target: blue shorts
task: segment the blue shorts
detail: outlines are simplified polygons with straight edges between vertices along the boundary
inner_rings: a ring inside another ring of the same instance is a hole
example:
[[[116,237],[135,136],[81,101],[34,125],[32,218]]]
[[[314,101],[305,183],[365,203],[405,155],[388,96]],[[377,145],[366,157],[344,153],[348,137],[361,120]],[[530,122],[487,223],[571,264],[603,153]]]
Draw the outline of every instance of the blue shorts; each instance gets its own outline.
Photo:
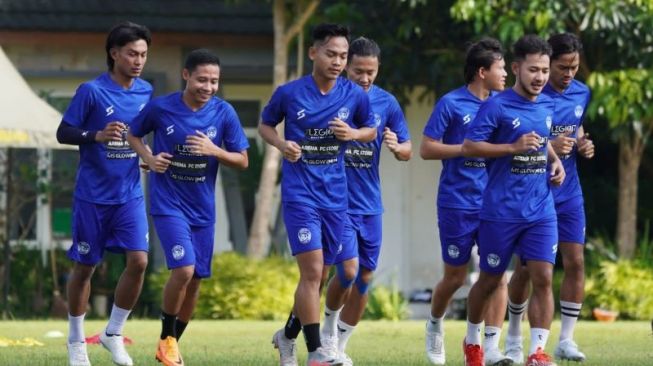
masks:
[[[86,265],[95,266],[101,261],[105,250],[117,253],[123,253],[127,251],[148,251],[148,224],[143,196],[121,204],[97,204],[77,199],[73,201],[72,218],[72,245],[68,251],[68,256],[71,260]]]
[[[344,228],[342,238],[343,249],[340,254],[336,257],[336,264],[358,256],[359,260],[359,265],[370,271],[374,271],[377,267],[380,254],[382,239],[382,214],[374,215],[348,214],[349,218]]]
[[[585,231],[586,223],[584,205],[584,201],[582,195],[563,202],[557,203],[555,207],[557,215],[558,225],[559,242],[585,244]]]
[[[346,210],[336,211],[322,210],[298,203],[294,202],[283,203],[283,217],[287,232],[291,250],[293,256],[303,253],[315,250],[323,250],[324,265],[332,265],[336,263],[336,256],[343,251],[342,238],[343,230],[347,220],[347,215]]]
[[[175,216],[163,216],[157,215],[152,217],[154,224],[164,252],[168,269],[172,269],[189,266],[194,266],[194,277],[199,278],[207,278],[211,276],[211,264],[213,256],[215,225],[201,226],[194,226],[187,223],[185,219]]]
[[[557,221],[555,217],[551,217],[528,223],[510,223],[484,220],[480,220],[479,233],[479,243],[480,269],[485,272],[493,274],[499,274],[505,272],[513,254],[518,254],[523,264],[530,260],[548,262],[555,264],[558,237],[557,226]]]
[[[438,207],[438,223],[441,246],[442,257],[444,262],[453,266],[459,266],[467,264],[469,262],[473,246],[478,242],[479,214],[479,210],[469,210]]]

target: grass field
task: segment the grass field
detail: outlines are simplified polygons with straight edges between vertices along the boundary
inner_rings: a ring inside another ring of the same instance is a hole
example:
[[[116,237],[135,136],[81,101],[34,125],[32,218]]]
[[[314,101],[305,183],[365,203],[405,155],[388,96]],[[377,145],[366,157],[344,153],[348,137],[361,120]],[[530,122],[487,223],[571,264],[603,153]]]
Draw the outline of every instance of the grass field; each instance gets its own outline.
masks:
[[[270,344],[272,334],[283,322],[241,321],[193,321],[181,341],[181,351],[187,365],[277,365],[277,354]],[[649,322],[620,322],[612,323],[580,322],[576,331],[577,341],[588,356],[588,361],[583,365],[612,366],[634,366],[653,365],[653,339]],[[348,352],[357,365],[428,365],[424,355],[423,321],[405,321],[399,322],[369,321],[361,323],[350,342]],[[49,339],[42,337],[49,330],[67,331],[67,324],[62,321],[0,321],[0,336],[13,339],[32,337],[44,343],[44,347],[0,347],[0,365],[26,365],[30,366],[47,365],[67,365],[65,338]],[[127,323],[125,334],[134,340],[134,344],[128,347],[136,365],[158,365],[153,356],[159,331],[159,322],[151,320],[134,320]],[[449,321],[446,325],[446,351],[449,365],[462,365],[461,344],[465,329],[465,322]],[[101,346],[89,345],[89,354],[93,366],[112,365],[109,355]],[[105,321],[86,321],[87,336],[100,331],[105,325]],[[555,322],[548,347],[551,352],[559,332],[559,323]],[[300,366],[305,360],[305,347],[300,336],[299,347]],[[524,323],[523,331],[527,333],[528,329]]]

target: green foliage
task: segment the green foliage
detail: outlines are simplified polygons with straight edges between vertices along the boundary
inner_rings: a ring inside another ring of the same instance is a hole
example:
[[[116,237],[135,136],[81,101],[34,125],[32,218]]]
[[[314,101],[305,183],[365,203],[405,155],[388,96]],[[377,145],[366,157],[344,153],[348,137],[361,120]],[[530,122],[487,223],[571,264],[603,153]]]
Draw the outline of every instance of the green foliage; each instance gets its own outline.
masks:
[[[408,316],[408,302],[403,296],[395,284],[390,287],[382,286],[375,286],[370,289],[368,303],[364,315],[364,319],[371,319],[376,320],[383,319],[396,321],[406,319]]]
[[[293,263],[281,258],[273,257],[258,261],[250,259],[233,252],[226,252],[221,254],[214,256],[212,277],[202,281],[200,296],[195,313],[195,318],[219,319],[285,320],[293,305],[294,293],[299,277],[298,269]],[[161,293],[163,287],[169,276],[169,272],[165,271],[151,276],[152,281],[152,288]]]
[[[616,262],[605,261],[600,264],[598,271],[593,272],[591,276],[586,279],[585,289],[586,293],[585,302],[583,309],[583,316],[588,316],[593,308],[598,307],[620,312],[620,319],[651,319],[653,315],[653,299],[650,295],[650,290],[653,286],[653,273],[650,267],[643,266],[635,261],[620,260]]]

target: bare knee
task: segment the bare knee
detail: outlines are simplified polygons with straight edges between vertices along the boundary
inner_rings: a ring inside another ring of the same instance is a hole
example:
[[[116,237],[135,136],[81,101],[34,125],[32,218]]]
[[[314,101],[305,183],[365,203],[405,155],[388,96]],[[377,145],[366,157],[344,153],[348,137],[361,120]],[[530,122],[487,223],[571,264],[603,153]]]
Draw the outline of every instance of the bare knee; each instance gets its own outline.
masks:
[[[148,263],[148,258],[146,252],[132,252],[127,254],[126,270],[136,274],[144,274]]]
[[[170,280],[178,283],[184,285],[188,285],[193,278],[194,272],[194,266],[187,266],[173,269],[171,275]]]
[[[465,266],[459,267],[451,267],[445,268],[444,278],[443,276],[442,282],[450,287],[461,288],[465,283],[467,275],[467,270]]]
[[[75,263],[72,273],[72,277],[76,280],[80,282],[90,282],[92,276],[95,270],[95,266],[91,266],[78,263]]]

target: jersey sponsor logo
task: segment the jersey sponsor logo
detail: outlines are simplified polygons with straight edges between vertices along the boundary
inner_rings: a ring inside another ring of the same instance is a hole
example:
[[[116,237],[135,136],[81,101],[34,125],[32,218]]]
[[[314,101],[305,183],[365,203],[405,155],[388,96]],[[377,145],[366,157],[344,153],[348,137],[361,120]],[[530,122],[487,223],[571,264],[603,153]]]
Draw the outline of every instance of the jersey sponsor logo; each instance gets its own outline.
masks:
[[[211,140],[215,138],[217,135],[217,130],[213,125],[206,130],[206,134]]]
[[[516,118],[512,121],[513,130],[514,129],[515,129],[520,126],[521,123],[518,117]]]
[[[486,160],[472,159],[470,160],[465,160],[464,163],[464,167],[469,168],[478,168],[482,169],[486,168]]]
[[[379,126],[380,125],[382,121],[381,117],[378,113],[374,113],[374,118],[375,126],[374,126],[375,128]]]
[[[574,110],[574,113],[577,118],[581,118],[581,117],[583,114],[583,107],[581,105],[577,105]]]
[[[307,228],[301,228],[298,232],[298,238],[301,244],[307,244],[311,241],[312,235],[311,231]]]
[[[139,107],[139,112],[142,111],[143,108],[145,107],[146,103],[142,103]]]
[[[320,138],[333,137],[334,133],[332,129],[326,128],[311,128],[305,130],[305,137],[313,139]]]
[[[555,254],[556,254],[558,246],[557,244],[556,244],[552,246],[552,253]]]
[[[145,242],[148,243],[149,243],[149,233],[146,233],[145,236]]]
[[[551,128],[551,135],[555,136],[566,133],[573,136],[576,131],[577,126],[575,124],[573,125],[556,125]]]
[[[465,125],[471,122],[471,118],[470,114],[466,114],[463,118],[463,125]]]
[[[343,107],[338,110],[338,118],[344,121],[345,120],[349,117],[350,113],[350,111],[347,107]]]
[[[337,255],[342,253],[343,247],[342,243],[340,244],[339,244],[336,254]]]
[[[551,131],[552,122],[552,118],[551,116],[547,116],[545,121],[547,128],[547,130]]]
[[[303,119],[305,116],[305,109],[302,109],[297,112],[297,120]]]
[[[114,112],[114,107],[115,106],[111,105],[105,109],[106,113],[105,117],[106,116],[109,116],[113,114]]]
[[[492,253],[487,256],[487,262],[490,267],[494,268],[498,267],[501,262],[501,260],[499,256],[496,254]]]
[[[172,125],[170,125],[166,127],[166,135],[170,135],[170,134],[174,133],[174,124]]]
[[[449,257],[454,258],[454,259],[459,257],[460,256],[460,252],[459,248],[455,245],[449,245],[447,248],[447,252],[449,256]]]
[[[88,135],[89,131],[83,131],[81,135],[82,135],[82,137],[86,138]]]
[[[77,244],[77,249],[80,254],[85,255],[89,253],[90,251],[90,244],[84,241],[82,241]]]
[[[174,259],[178,261],[182,259],[185,255],[185,250],[183,246],[181,245],[176,245],[172,247],[171,253]]]

